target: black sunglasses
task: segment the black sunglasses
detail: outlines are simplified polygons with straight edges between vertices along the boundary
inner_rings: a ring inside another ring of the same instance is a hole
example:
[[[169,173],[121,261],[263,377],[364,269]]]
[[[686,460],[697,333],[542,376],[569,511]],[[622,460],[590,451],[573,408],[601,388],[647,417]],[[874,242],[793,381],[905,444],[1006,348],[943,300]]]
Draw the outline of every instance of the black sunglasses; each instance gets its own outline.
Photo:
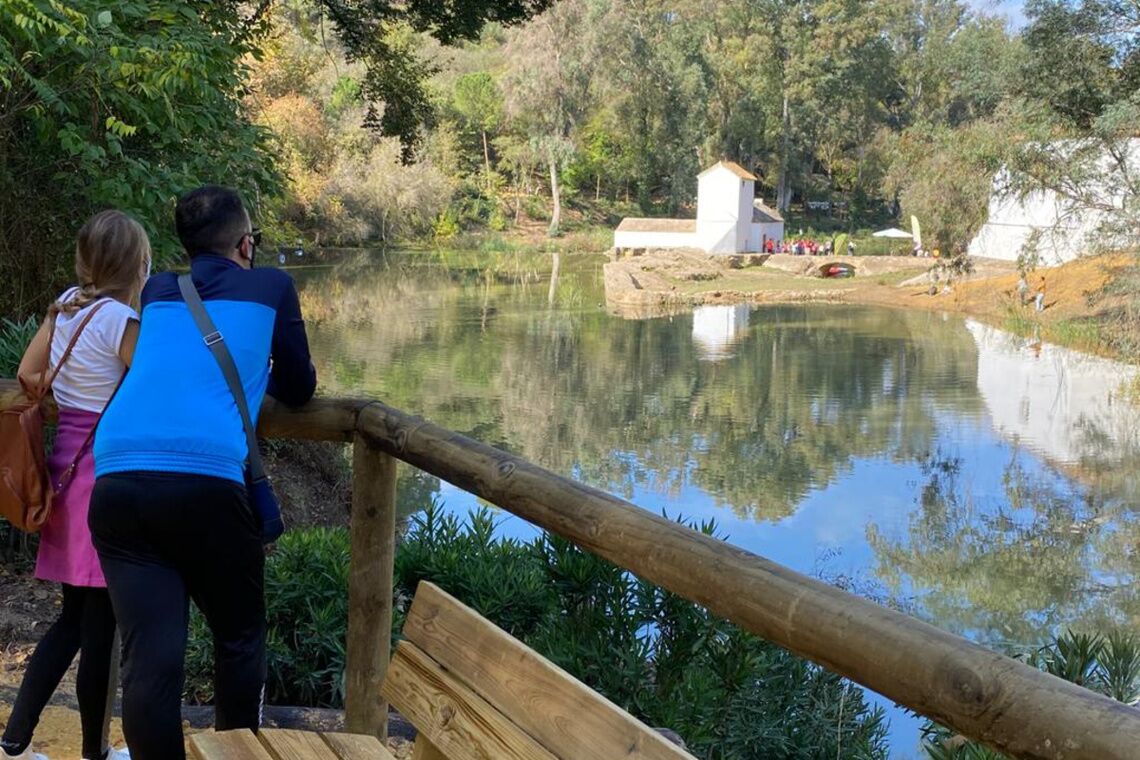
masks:
[[[259,228],[253,228],[249,234],[252,244],[255,248],[261,246],[262,238],[262,230]]]

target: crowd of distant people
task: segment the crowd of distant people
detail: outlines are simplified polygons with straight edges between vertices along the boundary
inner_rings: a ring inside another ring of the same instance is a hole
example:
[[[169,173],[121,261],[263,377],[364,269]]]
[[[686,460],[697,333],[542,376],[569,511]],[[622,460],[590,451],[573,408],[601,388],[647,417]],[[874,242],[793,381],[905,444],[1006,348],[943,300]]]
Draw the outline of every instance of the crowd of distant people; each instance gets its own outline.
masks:
[[[776,253],[795,255],[839,255],[843,252],[835,253],[833,243],[830,239],[822,242],[805,238],[800,239],[776,241],[772,239],[767,240],[764,247],[765,253],[771,254]],[[846,255],[855,255],[856,247],[854,242],[849,240],[846,245]]]

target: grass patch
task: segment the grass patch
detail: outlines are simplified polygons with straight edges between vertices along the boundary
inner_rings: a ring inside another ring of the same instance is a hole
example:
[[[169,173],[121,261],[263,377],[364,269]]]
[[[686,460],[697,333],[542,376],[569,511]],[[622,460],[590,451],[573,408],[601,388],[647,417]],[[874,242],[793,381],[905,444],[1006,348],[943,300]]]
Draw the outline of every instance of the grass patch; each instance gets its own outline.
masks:
[[[1106,341],[1100,324],[1093,319],[1085,318],[1060,320],[1046,328],[1046,335],[1050,341],[1069,346],[1085,348],[1099,348],[1105,345]]]
[[[1094,318],[1086,317],[1063,319],[1052,322],[1043,319],[1029,306],[1020,308],[1015,304],[1008,307],[1000,326],[1003,330],[1019,336],[1036,338],[1065,347],[1093,351],[1105,351],[1109,346],[1109,341],[1104,333],[1102,324]]]

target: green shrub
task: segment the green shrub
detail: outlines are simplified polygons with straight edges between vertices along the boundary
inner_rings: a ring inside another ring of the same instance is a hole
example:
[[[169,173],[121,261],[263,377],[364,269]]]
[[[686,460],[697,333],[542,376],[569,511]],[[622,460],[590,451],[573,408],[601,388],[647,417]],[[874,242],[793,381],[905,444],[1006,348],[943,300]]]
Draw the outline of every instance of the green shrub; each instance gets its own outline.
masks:
[[[35,317],[29,317],[21,322],[5,318],[0,320],[0,377],[7,378],[14,378],[24,352],[39,327],[39,319]]]
[[[287,532],[266,562],[265,579],[268,631],[269,671],[265,697],[269,703],[339,708],[343,703],[345,648],[348,604],[347,599],[350,547],[348,533],[344,529],[315,528]],[[187,700],[198,703],[209,702],[213,699],[213,643],[202,614],[193,610],[187,654]]]
[[[439,215],[433,225],[433,234],[436,239],[451,239],[460,233],[460,227],[458,219],[455,213],[452,209],[448,209]]]
[[[712,758],[804,758],[827,757],[879,758],[887,756],[883,711],[868,707],[862,690],[839,677],[720,620],[701,607],[639,579],[557,537],[545,535],[529,542],[496,537],[494,513],[485,509],[472,513],[464,523],[433,505],[414,518],[396,554],[394,631],[399,630],[418,581],[430,579],[647,723],[677,729],[697,756]],[[287,533],[267,562],[267,599],[270,630],[268,701],[275,703],[341,706],[347,607],[348,538],[346,531],[321,529]],[[202,702],[211,699],[212,657],[208,632],[199,615],[194,616],[188,653],[188,697]]]

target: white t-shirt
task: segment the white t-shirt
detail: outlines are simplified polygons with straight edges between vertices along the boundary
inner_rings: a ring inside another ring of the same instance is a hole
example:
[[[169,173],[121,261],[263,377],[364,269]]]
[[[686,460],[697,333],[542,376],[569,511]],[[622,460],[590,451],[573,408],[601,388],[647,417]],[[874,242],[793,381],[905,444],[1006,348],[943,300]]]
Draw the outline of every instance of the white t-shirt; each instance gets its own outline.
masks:
[[[101,413],[115,390],[126,367],[119,356],[119,350],[128,321],[139,318],[134,309],[109,297],[84,329],[70,355],[53,384],[52,389],[57,403],[62,407]],[[62,312],[58,314],[50,352],[52,369],[56,367],[73,335],[97,301],[72,314]],[[74,295],[79,288],[73,288],[63,293],[58,302],[63,304]]]

